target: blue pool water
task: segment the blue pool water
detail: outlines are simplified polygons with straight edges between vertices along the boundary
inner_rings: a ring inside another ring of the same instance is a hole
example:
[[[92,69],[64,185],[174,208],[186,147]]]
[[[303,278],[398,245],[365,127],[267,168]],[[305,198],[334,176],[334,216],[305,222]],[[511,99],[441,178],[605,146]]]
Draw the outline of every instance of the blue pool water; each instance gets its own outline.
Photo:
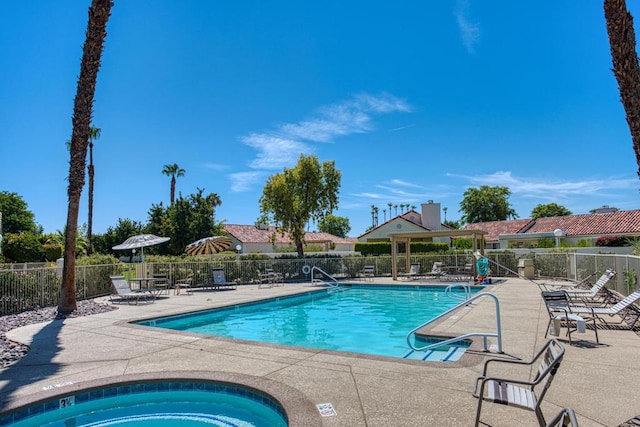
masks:
[[[0,425],[9,425],[17,427],[45,426],[50,427],[58,426],[63,427],[74,426],[101,427],[123,425],[138,427],[193,427],[206,426],[243,427],[256,427],[287,426],[286,416],[283,409],[277,402],[266,395],[260,394],[240,386],[211,383],[177,382],[163,382],[109,387],[68,396],[35,405],[0,418]]]
[[[461,301],[444,292],[445,287],[391,286],[353,286],[309,292],[301,295],[284,297],[253,303],[138,322],[144,325],[232,338],[279,344],[396,357],[405,357],[409,348],[406,342],[406,334],[415,327],[435,317]],[[464,295],[462,290],[452,290],[450,294],[460,297]],[[468,342],[459,345],[468,347]]]

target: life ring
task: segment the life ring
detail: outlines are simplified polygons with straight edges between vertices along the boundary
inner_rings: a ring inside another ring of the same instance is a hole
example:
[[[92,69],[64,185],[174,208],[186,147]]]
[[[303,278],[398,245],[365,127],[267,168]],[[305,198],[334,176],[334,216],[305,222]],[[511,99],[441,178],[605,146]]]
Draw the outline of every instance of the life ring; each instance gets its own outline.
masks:
[[[305,264],[302,268],[302,272],[306,275],[307,275],[311,272],[311,268],[310,266]]]

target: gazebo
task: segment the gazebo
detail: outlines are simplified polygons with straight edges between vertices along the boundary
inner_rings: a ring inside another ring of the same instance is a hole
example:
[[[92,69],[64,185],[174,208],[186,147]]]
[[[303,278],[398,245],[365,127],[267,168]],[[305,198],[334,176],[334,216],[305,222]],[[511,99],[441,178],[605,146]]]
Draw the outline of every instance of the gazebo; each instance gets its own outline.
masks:
[[[405,271],[409,271],[410,267],[410,255],[411,257],[410,244],[411,240],[419,238],[421,239],[437,237],[472,237],[472,253],[478,251],[484,256],[484,251],[483,236],[488,233],[483,230],[442,230],[440,231],[422,231],[389,233],[388,235],[391,240],[392,258],[392,279],[397,281],[398,273],[397,263],[398,249],[398,243],[405,243],[406,252],[405,253]]]

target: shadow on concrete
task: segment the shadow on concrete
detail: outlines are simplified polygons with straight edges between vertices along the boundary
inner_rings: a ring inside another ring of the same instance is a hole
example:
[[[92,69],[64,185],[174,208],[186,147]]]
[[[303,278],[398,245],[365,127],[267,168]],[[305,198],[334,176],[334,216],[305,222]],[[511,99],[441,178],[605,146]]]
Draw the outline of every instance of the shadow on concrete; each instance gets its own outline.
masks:
[[[65,319],[56,319],[47,324],[37,333],[33,337],[28,353],[15,363],[3,369],[0,373],[0,412],[3,412],[12,398],[12,393],[21,387],[28,385],[36,381],[40,381],[57,373],[60,369],[60,364],[52,362],[55,356],[60,350],[59,335]]]

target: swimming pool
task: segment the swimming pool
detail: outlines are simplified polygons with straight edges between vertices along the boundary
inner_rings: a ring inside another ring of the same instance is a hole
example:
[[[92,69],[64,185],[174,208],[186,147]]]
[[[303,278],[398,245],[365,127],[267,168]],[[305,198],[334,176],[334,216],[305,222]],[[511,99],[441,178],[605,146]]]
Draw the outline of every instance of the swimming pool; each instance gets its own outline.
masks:
[[[288,426],[287,415],[281,405],[268,394],[237,384],[191,380],[173,380],[120,384],[116,384],[65,395],[16,410],[6,415],[0,416],[0,426],[9,425],[17,427],[48,426],[80,426],[103,427],[124,424],[135,427],[149,426],[158,427],[180,426],[191,427],[204,426],[247,427]]]
[[[197,312],[136,322],[143,325],[231,338],[312,348],[352,352],[393,357],[407,357],[409,349],[406,342],[406,335],[413,328],[438,315],[457,304],[460,300],[452,297],[465,295],[463,289],[454,289],[448,294],[444,292],[446,287],[402,286],[375,286],[357,285],[311,291],[306,293]],[[429,356],[419,355],[422,360],[458,360],[470,343],[462,342],[456,345],[439,349]]]

